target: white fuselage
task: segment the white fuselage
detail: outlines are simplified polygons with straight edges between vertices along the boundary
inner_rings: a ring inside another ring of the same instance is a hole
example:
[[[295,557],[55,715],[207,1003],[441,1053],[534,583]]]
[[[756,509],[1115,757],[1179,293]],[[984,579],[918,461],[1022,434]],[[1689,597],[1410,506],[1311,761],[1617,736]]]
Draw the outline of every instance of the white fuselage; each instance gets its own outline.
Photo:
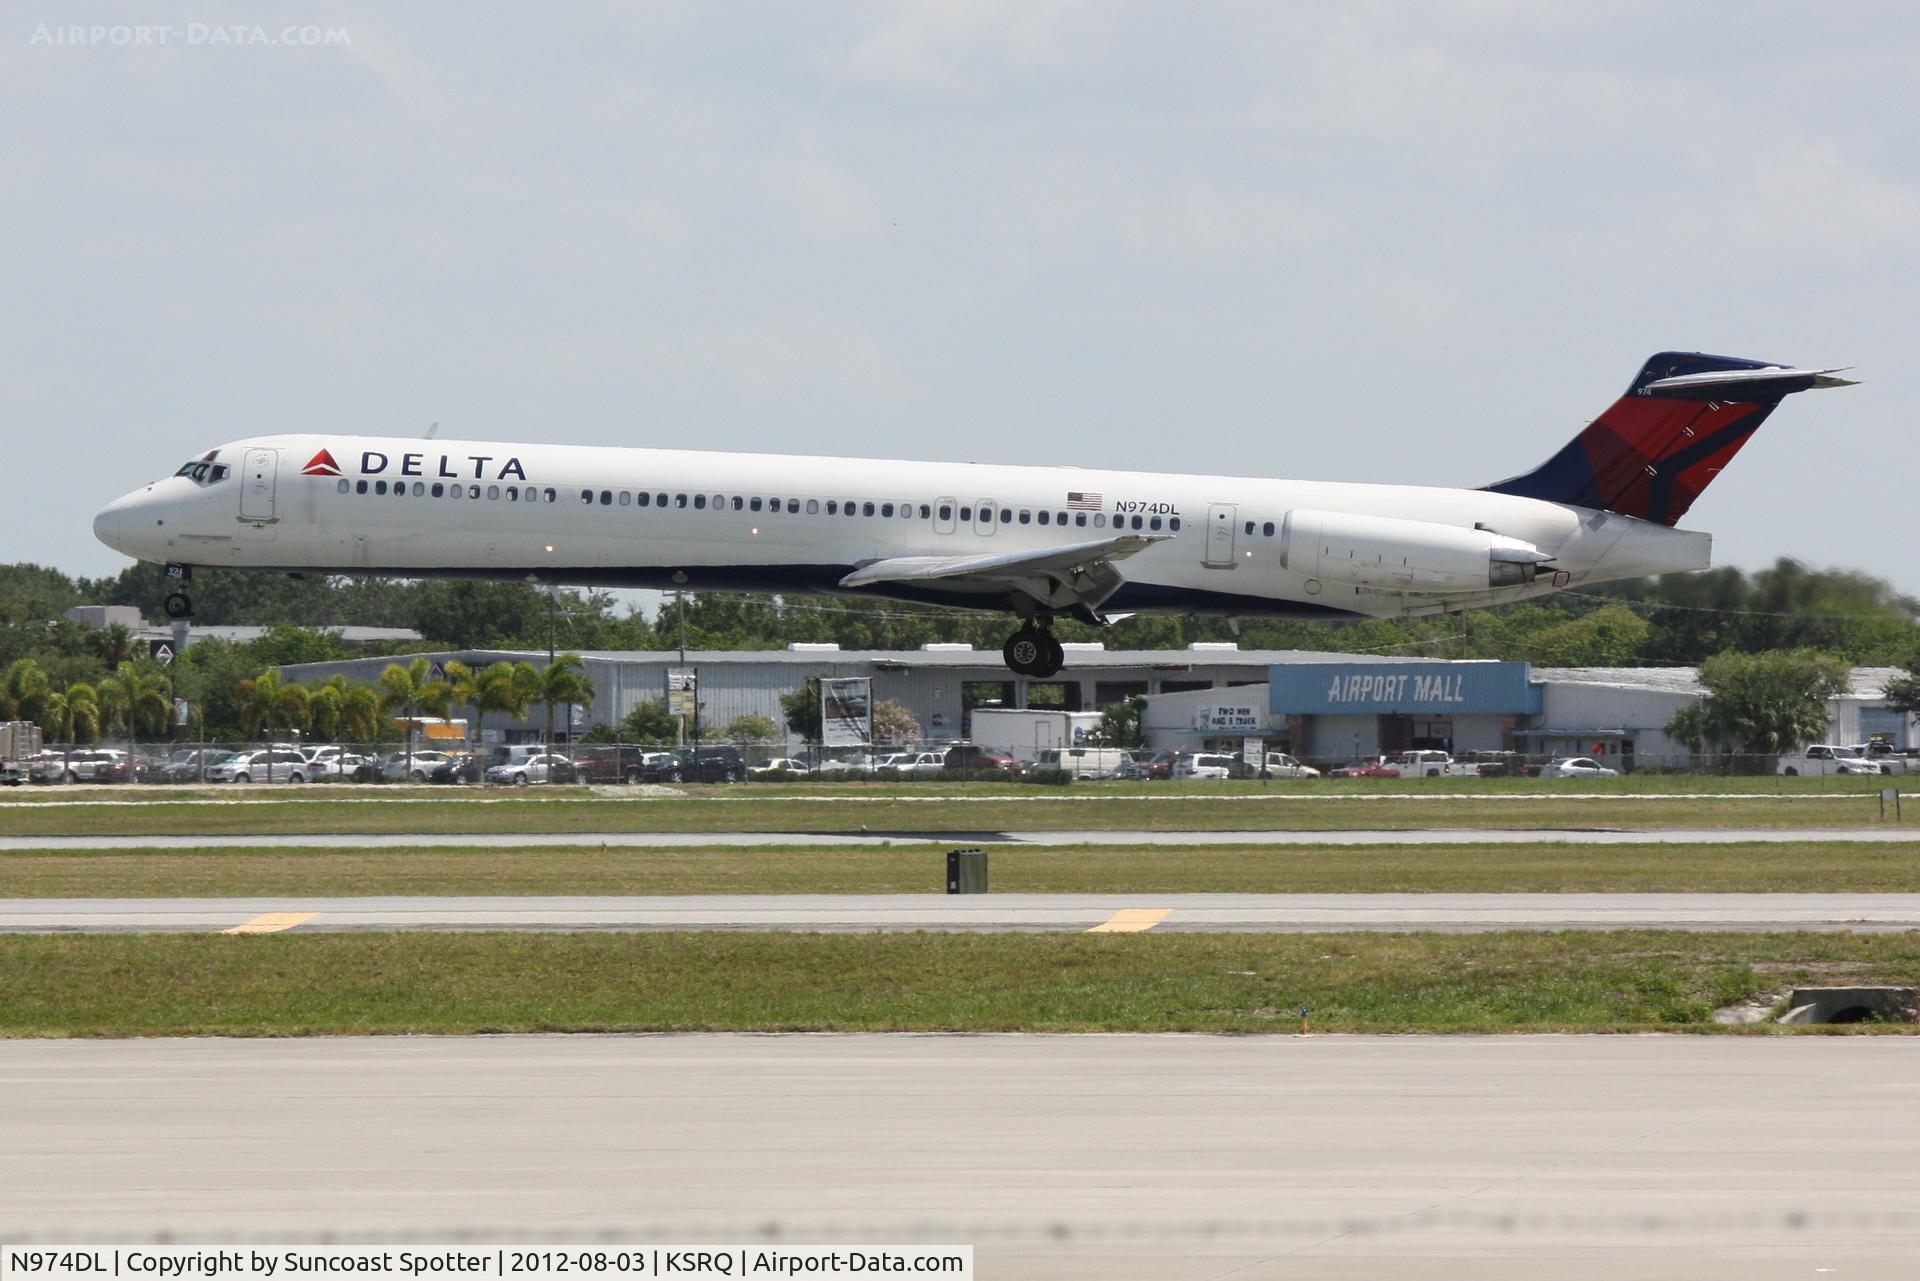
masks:
[[[138,559],[198,567],[385,576],[513,579],[543,583],[772,592],[831,591],[1014,609],[1004,592],[957,582],[840,587],[853,569],[897,557],[956,557],[1037,551],[1133,531],[1159,539],[1119,564],[1125,580],[1104,608],[1254,616],[1348,614],[1390,616],[1458,610],[1549,593],[1556,587],[1705,567],[1709,537],[1613,514],[1480,490],[1028,467],[391,438],[287,435],[236,441],[109,505],[94,524],[102,541]],[[1475,579],[1489,541],[1536,550],[1526,582]]]

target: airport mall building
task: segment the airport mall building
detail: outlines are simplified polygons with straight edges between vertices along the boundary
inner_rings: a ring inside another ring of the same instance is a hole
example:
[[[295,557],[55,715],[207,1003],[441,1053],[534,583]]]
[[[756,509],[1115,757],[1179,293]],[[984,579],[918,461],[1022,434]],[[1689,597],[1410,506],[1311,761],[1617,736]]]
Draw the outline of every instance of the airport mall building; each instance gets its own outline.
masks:
[[[875,699],[895,700],[909,710],[930,742],[967,738],[973,709],[1043,707],[1089,712],[1144,695],[1146,744],[1157,749],[1237,748],[1249,736],[1314,762],[1341,762],[1414,748],[1467,751],[1515,751],[1537,756],[1604,755],[1621,765],[1684,757],[1687,748],[1663,733],[1672,715],[1703,695],[1693,668],[1535,668],[1520,662],[1427,660],[1317,652],[1243,650],[1231,644],[1196,644],[1184,650],[1110,651],[1096,645],[1067,645],[1067,668],[1049,681],[1013,677],[997,652],[937,644],[915,651],[843,651],[832,645],[797,645],[775,652],[688,651],[684,667],[697,670],[700,722],[715,731],[740,715],[757,714],[783,725],[779,698],[813,676],[872,677]],[[639,701],[662,699],[671,672],[684,663],[674,652],[588,652],[582,655],[597,692],[594,706],[574,722],[576,732],[599,722],[617,724]],[[1830,742],[1855,743],[1886,733],[1900,749],[1920,745],[1920,730],[1913,719],[1884,707],[1883,688],[1896,668],[1859,668],[1849,695],[1833,701]],[[370,656],[282,668],[288,679],[308,681],[343,673],[355,681],[374,681],[393,657]],[[455,659],[473,667],[499,661],[545,662],[545,651],[460,651],[424,654],[436,666]],[[527,721],[498,731],[507,742],[536,738],[544,713],[536,705]]]

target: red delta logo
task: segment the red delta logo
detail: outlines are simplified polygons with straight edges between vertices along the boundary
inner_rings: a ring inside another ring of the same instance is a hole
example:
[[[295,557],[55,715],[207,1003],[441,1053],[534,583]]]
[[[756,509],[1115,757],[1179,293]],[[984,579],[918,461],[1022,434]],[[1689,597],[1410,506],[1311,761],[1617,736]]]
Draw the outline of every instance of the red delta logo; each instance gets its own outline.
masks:
[[[322,448],[303,468],[301,474],[306,475],[339,477],[343,474],[329,450]]]

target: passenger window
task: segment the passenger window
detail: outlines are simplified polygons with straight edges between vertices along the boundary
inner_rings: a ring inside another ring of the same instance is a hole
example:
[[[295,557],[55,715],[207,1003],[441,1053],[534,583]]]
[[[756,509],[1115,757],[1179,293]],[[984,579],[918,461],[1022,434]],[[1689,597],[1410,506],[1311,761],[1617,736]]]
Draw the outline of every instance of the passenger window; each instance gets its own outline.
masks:
[[[1250,520],[1245,522],[1244,531],[1247,535],[1252,535],[1255,531],[1255,522]]]
[[[344,494],[349,492],[350,488],[350,483],[345,479],[340,479],[337,485],[337,492]]]
[[[850,501],[845,501],[842,507],[842,515],[849,517],[853,517],[857,515],[856,506],[854,502]]]
[[[827,500],[825,507],[826,514],[830,515],[834,515],[838,514],[838,505],[836,500]],[[808,510],[809,514],[813,514],[817,508],[817,503],[813,500],[809,500],[808,505]]]
[[[637,495],[637,505],[641,507],[647,507],[651,505],[652,495],[646,492],[642,492]]]
[[[458,483],[448,487],[448,498],[456,500],[462,498],[462,488]]]
[[[749,503],[750,510],[754,512],[758,512],[762,510],[762,499],[758,497],[752,497]]]
[[[952,508],[947,505],[942,505],[939,509],[939,520],[946,521],[952,519]]]
[[[1169,518],[1169,527],[1171,531],[1176,532],[1180,531],[1181,525],[1180,518],[1176,516]]]
[[[1075,514],[1074,522],[1077,527],[1086,527],[1088,520],[1086,512],[1079,512]]]
[[[1000,510],[999,515],[999,519],[1002,524],[1011,523],[1014,518],[1013,510],[1003,506]]]
[[[723,508],[725,504],[725,500],[723,495],[715,494],[712,498],[712,507],[717,510]]]
[[[519,496],[518,487],[512,486],[508,486],[505,491],[507,501],[518,501]]]
[[[706,495],[700,494],[694,496],[693,505],[695,509],[705,509],[707,502]]]
[[[799,499],[787,499],[787,511],[791,514],[798,514],[800,507]]]
[[[557,492],[553,487],[548,487],[543,490],[544,501],[551,504],[557,502]]]
[[[600,505],[607,506],[612,504],[613,498],[612,491],[604,490],[600,492],[599,500]]]
[[[1142,517],[1136,515],[1132,517],[1131,525],[1133,529],[1137,531],[1142,528]]]
[[[476,484],[468,486],[468,497],[474,500],[478,500],[481,496],[481,487]]]
[[[1155,516],[1150,519],[1149,526],[1151,530],[1157,531],[1161,528],[1162,522],[1160,517]]]
[[[1102,528],[1106,527],[1107,521],[1107,516],[1103,513],[1097,513],[1093,516],[1095,528]]]
[[[736,495],[731,498],[732,510],[737,511],[743,510],[744,504],[744,499],[740,496]]]
[[[1024,509],[1019,512],[1018,520],[1022,525],[1031,524],[1032,516],[1030,511]]]
[[[1263,536],[1270,537],[1275,536],[1276,528],[1274,522],[1269,521],[1262,524],[1262,530]]]
[[[631,505],[632,499],[632,494],[628,491],[620,491],[618,495],[618,503],[623,507]]]
[[[867,517],[872,517],[875,513],[875,504],[869,501],[862,504],[862,514]]]
[[[929,519],[931,515],[931,509],[929,504],[921,504],[919,507],[919,515],[922,520]]]
[[[688,504],[688,495],[684,493],[675,495],[675,507],[678,509],[685,509]]]
[[[437,498],[443,496],[444,491],[444,487],[440,482],[435,482],[431,488],[431,492],[432,496]]]
[[[659,507],[666,508],[669,504],[669,495],[665,493],[658,493],[656,499],[656,503]]]
[[[1044,510],[1038,513],[1038,523],[1044,526],[1050,524],[1050,513]]]
[[[375,481],[375,492],[379,495],[385,495],[388,490],[388,483],[384,480]]]
[[[500,487],[496,485],[491,485],[487,487],[487,496],[489,500],[498,500],[500,497]]]
[[[363,495],[367,493],[369,489],[368,482],[363,479],[356,482],[356,492]]]
[[[890,502],[881,504],[880,513],[883,518],[891,518],[894,514],[894,504]]]

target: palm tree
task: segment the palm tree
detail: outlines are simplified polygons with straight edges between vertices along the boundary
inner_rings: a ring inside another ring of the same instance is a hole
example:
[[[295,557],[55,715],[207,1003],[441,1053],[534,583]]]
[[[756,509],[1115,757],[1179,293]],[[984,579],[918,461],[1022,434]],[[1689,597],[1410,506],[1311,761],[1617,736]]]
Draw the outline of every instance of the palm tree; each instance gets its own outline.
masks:
[[[313,735],[316,739],[330,741],[337,737],[348,686],[344,674],[336,674],[323,683],[308,687],[308,703]]]
[[[129,691],[117,675],[108,675],[100,680],[96,687],[96,700],[98,712],[98,730],[101,737],[110,739],[126,727],[127,713],[130,701]]]
[[[584,661],[578,654],[569,652],[558,656],[539,671],[539,690],[535,698],[545,705],[545,740],[551,751],[555,703],[563,703],[591,708],[595,691],[594,683],[587,677]]]
[[[417,658],[405,667],[391,662],[382,673],[378,681],[383,693],[383,712],[397,710],[410,720],[416,717],[423,695],[431,684],[431,665],[426,658]],[[410,724],[406,736],[406,775],[411,778],[415,729]]]
[[[94,650],[110,668],[117,668],[120,664],[133,660],[142,650],[141,642],[125,624],[114,623],[100,629],[92,639]]]
[[[33,658],[23,657],[9,664],[0,683],[0,696],[4,697],[8,719],[41,721],[47,700],[51,692],[49,679],[44,671]]]
[[[72,721],[67,693],[60,691],[50,691],[44,696],[39,722],[43,731],[44,739],[49,742],[61,742],[70,740]]]
[[[477,747],[484,742],[484,717],[489,712],[505,713],[513,719],[524,719],[529,705],[539,694],[539,674],[529,663],[493,663],[475,673],[460,664],[448,664],[449,683],[456,699],[473,707],[475,715],[473,740]]]
[[[100,735],[100,711],[98,694],[94,687],[84,682],[75,682],[67,688],[64,696],[67,727],[71,741],[77,743],[91,743]]]
[[[382,714],[382,701],[379,691],[369,685],[352,685],[342,699],[340,718],[348,733],[357,741],[370,744],[379,737]]]
[[[302,685],[286,683],[278,671],[270,669],[258,676],[235,683],[234,691],[241,708],[243,727],[250,738],[263,735],[271,744],[272,730],[277,724],[284,728],[305,730],[309,717],[309,693]],[[272,759],[269,753],[267,764],[267,781],[272,782]]]
[[[114,677],[110,678],[121,701],[121,713],[132,735],[149,735],[157,740],[165,734],[172,710],[171,683],[166,675],[148,666],[127,662],[120,665]]]

